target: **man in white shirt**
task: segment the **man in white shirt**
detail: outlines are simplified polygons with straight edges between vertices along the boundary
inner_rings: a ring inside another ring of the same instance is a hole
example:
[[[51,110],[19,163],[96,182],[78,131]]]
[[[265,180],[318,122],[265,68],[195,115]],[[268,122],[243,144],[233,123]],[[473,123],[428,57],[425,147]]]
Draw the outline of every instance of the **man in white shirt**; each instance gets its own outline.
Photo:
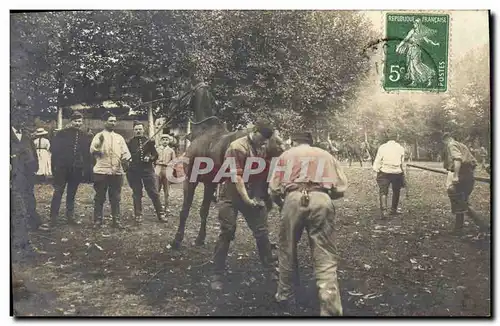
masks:
[[[176,157],[175,151],[169,145],[170,140],[171,142],[170,136],[166,134],[161,136],[161,146],[157,147],[158,158],[155,164],[155,173],[157,177],[160,192],[163,186],[165,209],[168,212],[169,190],[170,184],[168,179],[168,175],[167,166],[173,168],[173,165],[171,163]]]
[[[400,144],[395,141],[396,137],[387,132],[387,142],[381,145],[378,149],[373,166],[373,170],[378,173],[376,178],[379,188],[379,199],[381,214],[381,218],[384,219],[387,208],[387,200],[389,185],[392,185],[392,198],[391,215],[395,215],[399,214],[398,207],[401,187],[404,187],[404,181],[403,166],[405,150]]]
[[[117,117],[107,111],[103,118],[105,122],[105,129],[94,136],[90,147],[90,151],[96,158],[96,163],[93,169],[94,177],[94,188],[96,192],[94,202],[94,222],[96,227],[102,226],[103,218],[103,207],[106,197],[106,192],[109,192],[109,200],[111,205],[111,209],[113,222],[113,227],[121,228],[120,221],[120,207],[121,191],[125,170],[131,157],[127,144],[122,136],[114,132]]]

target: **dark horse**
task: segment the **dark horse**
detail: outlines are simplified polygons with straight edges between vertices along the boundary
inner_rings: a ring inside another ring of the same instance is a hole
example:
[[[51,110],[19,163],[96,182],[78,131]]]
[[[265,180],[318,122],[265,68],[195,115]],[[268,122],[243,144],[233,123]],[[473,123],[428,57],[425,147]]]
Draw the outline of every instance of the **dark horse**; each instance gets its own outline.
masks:
[[[184,169],[186,178],[183,184],[183,191],[184,195],[182,209],[180,213],[179,225],[175,238],[172,243],[172,248],[179,248],[183,240],[186,223],[193,200],[196,188],[200,182],[204,184],[204,192],[202,204],[199,212],[201,219],[200,231],[194,244],[199,246],[204,245],[206,234],[206,226],[209,209],[218,184],[212,181],[217,171],[217,167],[221,166],[224,160],[225,153],[231,142],[241,137],[247,136],[251,133],[251,129],[240,130],[231,132],[227,130],[226,126],[216,117],[209,117],[199,122],[193,124],[193,131],[190,137],[192,141],[186,152],[185,156],[189,159],[189,163],[184,163]],[[202,175],[192,182],[190,180],[195,157],[204,157],[213,159],[215,171],[206,175]],[[265,149],[265,156],[268,161],[268,165],[263,173],[267,174],[267,170],[271,159],[280,155],[284,150],[284,142],[279,136],[274,135],[269,141]],[[267,193],[267,178],[262,178],[262,184],[256,185],[260,194],[259,198],[264,198],[269,209],[273,206]]]

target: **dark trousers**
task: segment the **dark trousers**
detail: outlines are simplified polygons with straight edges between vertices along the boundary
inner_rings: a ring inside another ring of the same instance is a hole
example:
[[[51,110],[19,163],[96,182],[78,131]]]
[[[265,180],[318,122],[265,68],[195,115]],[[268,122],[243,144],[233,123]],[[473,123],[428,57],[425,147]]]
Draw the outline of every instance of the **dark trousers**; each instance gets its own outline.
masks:
[[[66,187],[66,217],[69,219],[74,219],[74,214],[75,198],[78,187],[82,179],[83,170],[81,168],[65,167],[56,167],[53,172],[53,186],[54,190],[51,205],[50,217],[52,221],[56,221],[58,217],[62,198],[65,189]]]
[[[103,208],[106,197],[106,193],[108,193],[113,221],[118,221],[120,217],[120,208],[121,190],[123,182],[123,175],[116,175],[94,174],[94,188],[95,192],[94,203],[94,222],[98,221],[102,222],[103,216]]]
[[[17,190],[22,198],[25,206],[26,215],[28,224],[31,229],[36,229],[42,224],[42,220],[36,210],[36,199],[34,193],[35,175],[28,173],[24,174],[20,173],[13,178],[13,181]]]
[[[377,183],[379,187],[379,191],[380,195],[388,196],[389,186],[392,185],[392,204],[391,206],[392,210],[396,210],[398,206],[400,197],[400,191],[404,184],[404,173],[394,174],[390,173],[378,172],[377,177]]]
[[[271,271],[273,262],[271,245],[268,236],[267,213],[266,207],[251,207],[246,204],[240,199],[228,199],[225,194],[224,199],[219,210],[218,218],[220,223],[220,234],[215,248],[214,261],[214,271],[216,275],[222,274],[225,269],[225,264],[229,249],[230,243],[234,239],[236,230],[238,212],[241,212],[253,234],[255,239],[260,259],[264,269]]]
[[[10,193],[11,209],[10,213],[11,231],[11,254],[12,259],[11,262],[15,264],[21,263],[33,254],[29,240],[29,227],[31,226],[30,217],[27,212],[28,208],[25,198],[23,195],[23,190],[15,185],[13,185]]]
[[[127,173],[127,179],[130,186],[133,192],[133,197],[134,213],[136,217],[142,215],[142,206],[143,188],[145,189],[154,206],[157,216],[160,216],[162,209],[159,193],[156,177],[152,168],[151,169],[130,169]]]

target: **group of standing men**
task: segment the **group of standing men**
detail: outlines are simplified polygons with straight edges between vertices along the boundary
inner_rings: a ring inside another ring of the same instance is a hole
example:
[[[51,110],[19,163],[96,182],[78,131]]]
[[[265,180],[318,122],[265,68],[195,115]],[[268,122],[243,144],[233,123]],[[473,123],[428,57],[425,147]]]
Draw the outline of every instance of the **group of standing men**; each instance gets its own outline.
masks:
[[[75,223],[74,214],[74,204],[76,191],[81,182],[93,182],[95,192],[93,217],[95,226],[100,227],[103,223],[103,208],[107,194],[110,202],[113,227],[121,228],[120,218],[121,214],[120,207],[121,191],[125,175],[133,193],[134,216],[137,222],[141,222],[143,212],[142,207],[143,187],[152,201],[159,222],[165,222],[165,212],[162,206],[159,193],[160,187],[163,186],[165,195],[165,207],[168,207],[168,182],[164,176],[164,168],[175,156],[175,151],[168,146],[170,135],[162,135],[162,142],[161,146],[156,147],[154,141],[150,140],[144,136],[144,125],[140,122],[134,122],[134,137],[127,142],[122,136],[114,131],[117,121],[116,116],[108,112],[103,118],[104,122],[104,130],[97,133],[92,140],[88,134],[81,129],[84,117],[77,111],[71,116],[71,125],[57,133],[52,142],[52,167],[54,178],[53,184],[54,188],[50,214],[52,226],[57,226],[62,196],[66,187],[66,216],[68,223]]]

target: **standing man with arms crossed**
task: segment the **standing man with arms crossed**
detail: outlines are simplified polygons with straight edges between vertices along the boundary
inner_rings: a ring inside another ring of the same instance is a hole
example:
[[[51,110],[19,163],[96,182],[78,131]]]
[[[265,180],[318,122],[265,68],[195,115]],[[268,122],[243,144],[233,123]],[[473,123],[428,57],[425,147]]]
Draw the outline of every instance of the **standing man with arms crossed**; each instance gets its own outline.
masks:
[[[104,130],[96,134],[92,141],[90,148],[90,153],[96,157],[96,163],[93,170],[94,174],[94,188],[96,193],[94,200],[94,223],[96,227],[102,226],[103,220],[103,207],[106,197],[106,191],[108,194],[112,213],[113,227],[122,228],[120,221],[120,209],[121,189],[123,184],[124,166],[127,167],[131,156],[124,138],[120,135],[114,132],[117,120],[114,114],[107,112],[103,117],[105,124]]]
[[[92,160],[89,151],[91,140],[90,136],[85,132],[81,130],[83,119],[82,113],[74,112],[71,117],[70,126],[58,132],[53,138],[51,148],[52,158],[51,162],[53,177],[53,186],[54,190],[51,205],[50,215],[51,219],[51,225],[56,226],[58,219],[62,196],[66,187],[66,216],[68,224],[75,224],[74,215],[75,197],[79,184],[84,181],[90,181],[91,177]]]
[[[392,186],[392,198],[391,215],[401,214],[398,208],[400,196],[400,192],[405,183],[403,171],[403,166],[405,151],[403,147],[395,141],[396,136],[388,132],[386,134],[387,142],[381,145],[378,150],[373,165],[373,170],[378,173],[376,178],[379,188],[379,200],[381,216],[381,219],[385,219],[387,208],[387,198],[390,184]]]
[[[128,142],[128,148],[131,154],[131,159],[130,166],[127,172],[127,176],[128,182],[133,192],[133,202],[135,219],[137,223],[142,222],[142,191],[144,187],[154,206],[158,220],[164,223],[164,214],[161,205],[155,174],[153,168],[153,163],[159,157],[153,140],[148,141],[144,134],[144,125],[140,122],[134,122],[134,132],[135,136]]]
[[[312,146],[313,140],[311,133],[303,132],[292,136],[293,147],[281,155],[273,172],[269,188],[274,201],[282,208],[281,212],[282,218],[279,239],[279,280],[277,292],[275,297],[278,302],[292,304],[294,300],[293,278],[298,278],[297,244],[305,227],[308,234],[313,257],[316,282],[319,291],[320,311],[320,316],[339,316],[343,314],[337,275],[337,266],[338,258],[334,241],[334,227],[335,209],[332,200],[342,197],[347,187],[347,180],[337,160],[325,150]]]

